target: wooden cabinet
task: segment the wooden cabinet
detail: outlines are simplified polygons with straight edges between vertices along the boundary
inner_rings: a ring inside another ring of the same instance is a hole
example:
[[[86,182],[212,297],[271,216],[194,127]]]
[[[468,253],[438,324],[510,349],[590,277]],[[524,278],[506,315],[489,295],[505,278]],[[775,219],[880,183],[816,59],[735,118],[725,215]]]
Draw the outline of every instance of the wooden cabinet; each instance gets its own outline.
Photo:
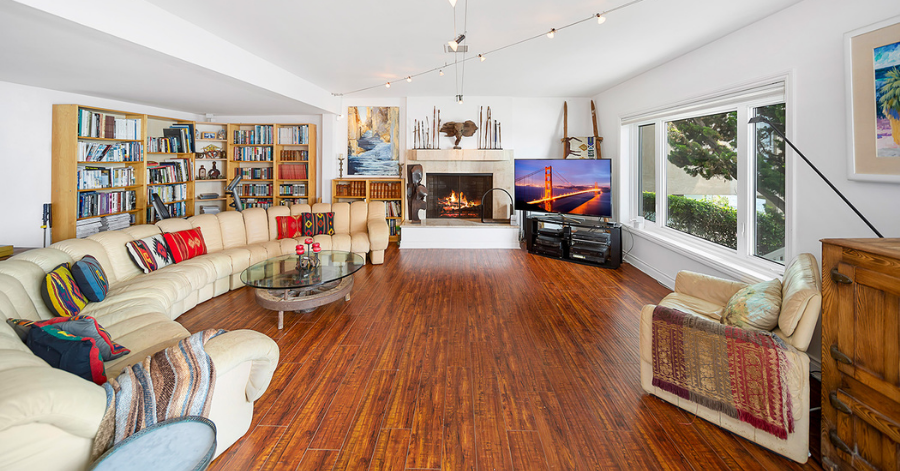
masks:
[[[823,465],[827,469],[900,470],[900,337],[900,239],[825,239],[823,243],[822,400],[823,407],[822,436]]]

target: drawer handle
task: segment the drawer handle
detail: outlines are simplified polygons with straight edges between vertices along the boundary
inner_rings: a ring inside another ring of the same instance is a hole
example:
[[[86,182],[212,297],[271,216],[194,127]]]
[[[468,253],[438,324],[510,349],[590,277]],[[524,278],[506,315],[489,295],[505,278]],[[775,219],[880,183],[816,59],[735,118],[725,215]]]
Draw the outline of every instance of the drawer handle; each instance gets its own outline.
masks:
[[[852,451],[848,445],[844,441],[840,439],[835,429],[829,432],[829,437],[830,441],[834,447],[847,454],[852,455]]]
[[[830,349],[830,354],[835,361],[846,364],[852,366],[853,362],[849,357],[840,351],[836,345],[832,345]]]
[[[853,283],[852,279],[848,276],[839,272],[837,268],[833,268],[830,273],[833,281],[837,283],[844,284],[851,284]]]
[[[831,392],[829,396],[830,402],[833,408],[842,413],[847,414],[852,414],[852,411],[848,405],[838,399],[836,392]]]

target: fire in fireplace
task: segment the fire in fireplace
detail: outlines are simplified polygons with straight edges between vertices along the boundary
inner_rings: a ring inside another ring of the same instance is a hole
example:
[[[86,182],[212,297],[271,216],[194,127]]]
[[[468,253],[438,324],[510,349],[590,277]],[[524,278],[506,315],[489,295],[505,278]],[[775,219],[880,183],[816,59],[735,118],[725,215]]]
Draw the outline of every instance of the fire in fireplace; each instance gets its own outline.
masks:
[[[492,188],[493,178],[492,174],[455,173],[455,174],[428,173],[425,178],[428,192],[426,212],[426,218],[447,218],[476,219],[482,217],[482,195]],[[486,218],[491,218],[493,213],[493,195],[489,195],[485,202]]]

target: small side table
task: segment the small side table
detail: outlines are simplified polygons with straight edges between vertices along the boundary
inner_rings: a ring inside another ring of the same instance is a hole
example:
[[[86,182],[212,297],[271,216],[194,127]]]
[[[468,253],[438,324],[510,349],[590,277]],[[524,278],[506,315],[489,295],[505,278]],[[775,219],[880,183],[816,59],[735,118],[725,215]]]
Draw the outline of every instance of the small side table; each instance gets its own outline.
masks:
[[[104,471],[108,470],[157,471],[204,471],[209,465],[216,449],[216,426],[209,420],[198,415],[167,420],[142,430],[127,438],[109,450],[90,466],[89,470]]]

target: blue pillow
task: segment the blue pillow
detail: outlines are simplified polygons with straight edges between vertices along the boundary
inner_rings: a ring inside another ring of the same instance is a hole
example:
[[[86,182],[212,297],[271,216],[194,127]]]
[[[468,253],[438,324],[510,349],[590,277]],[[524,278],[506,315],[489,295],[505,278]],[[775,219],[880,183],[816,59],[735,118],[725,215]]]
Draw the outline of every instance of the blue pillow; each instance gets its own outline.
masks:
[[[74,264],[71,268],[72,274],[78,287],[86,298],[92,302],[99,302],[104,300],[109,288],[109,284],[105,273],[97,259],[89,255],[85,255],[82,259]]]

